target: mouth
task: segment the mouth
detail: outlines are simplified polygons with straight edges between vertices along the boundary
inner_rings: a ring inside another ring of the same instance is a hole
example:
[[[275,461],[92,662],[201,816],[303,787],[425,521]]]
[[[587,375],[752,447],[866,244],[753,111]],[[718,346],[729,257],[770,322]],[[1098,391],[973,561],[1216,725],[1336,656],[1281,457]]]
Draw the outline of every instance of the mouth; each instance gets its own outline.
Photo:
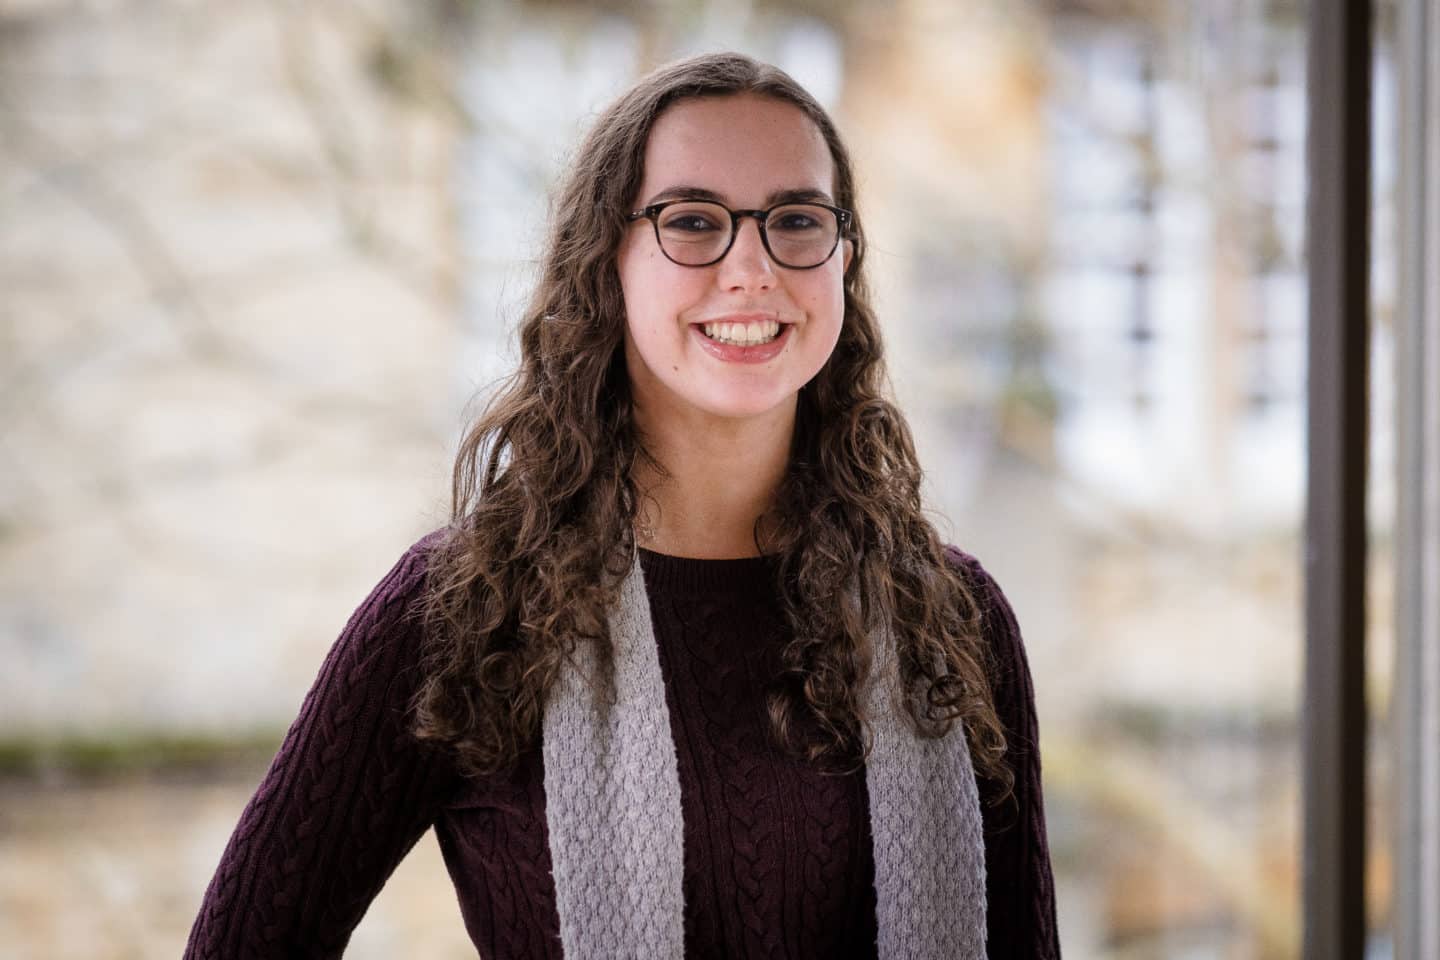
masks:
[[[786,350],[795,325],[768,317],[741,318],[728,318],[691,325],[692,336],[705,353],[724,363],[757,364],[767,363],[779,356]]]
[[[723,319],[695,325],[706,338],[717,343],[733,346],[746,347],[759,346],[774,342],[789,325],[772,318],[764,317],[745,318],[738,317],[733,319]]]

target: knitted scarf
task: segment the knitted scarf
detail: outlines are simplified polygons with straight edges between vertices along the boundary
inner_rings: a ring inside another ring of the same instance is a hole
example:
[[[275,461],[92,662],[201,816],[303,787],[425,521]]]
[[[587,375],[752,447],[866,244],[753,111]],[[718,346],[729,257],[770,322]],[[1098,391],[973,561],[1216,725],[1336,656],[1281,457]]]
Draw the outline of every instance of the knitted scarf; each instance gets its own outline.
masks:
[[[567,664],[545,706],[542,744],[549,839],[562,943],[566,957],[677,958],[683,956],[683,829],[677,760],[648,602],[637,557],[621,589],[620,601],[610,617],[614,669],[601,671],[592,645],[577,646],[575,664]],[[879,958],[941,958],[984,959],[986,921],[984,849],[977,787],[964,733],[958,726],[940,740],[916,738],[899,714],[896,653],[887,629],[872,635],[873,663],[865,700],[873,744],[866,771],[874,859]]]

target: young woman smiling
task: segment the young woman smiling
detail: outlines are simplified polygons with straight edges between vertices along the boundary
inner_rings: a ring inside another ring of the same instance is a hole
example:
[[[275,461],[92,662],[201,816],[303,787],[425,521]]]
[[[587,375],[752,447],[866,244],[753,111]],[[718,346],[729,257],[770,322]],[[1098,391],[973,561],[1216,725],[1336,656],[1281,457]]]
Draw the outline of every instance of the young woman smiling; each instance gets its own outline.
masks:
[[[783,72],[738,55],[708,55],[669,65],[641,80],[598,118],[558,195],[538,286],[520,328],[521,366],[465,439],[456,462],[452,522],[410,548],[346,626],[224,854],[193,929],[187,956],[338,956],[370,901],[408,849],[433,825],[470,935],[482,957],[1058,957],[1031,684],[1016,619],[999,588],[973,557],[942,545],[921,510],[920,471],[903,417],[884,395],[880,331],[865,294],[863,236],[849,156],[824,109]]]

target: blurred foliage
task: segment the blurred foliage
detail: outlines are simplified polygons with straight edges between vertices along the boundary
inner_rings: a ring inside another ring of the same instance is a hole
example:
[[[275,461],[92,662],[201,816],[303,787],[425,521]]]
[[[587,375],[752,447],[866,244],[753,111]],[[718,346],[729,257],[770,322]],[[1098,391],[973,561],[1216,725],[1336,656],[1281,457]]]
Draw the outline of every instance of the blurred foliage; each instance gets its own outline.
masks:
[[[233,734],[127,732],[95,737],[69,736],[51,739],[19,738],[0,739],[0,778],[53,779],[128,776],[179,772],[201,774],[210,769],[262,762],[274,754],[283,737],[283,730],[262,729]]]

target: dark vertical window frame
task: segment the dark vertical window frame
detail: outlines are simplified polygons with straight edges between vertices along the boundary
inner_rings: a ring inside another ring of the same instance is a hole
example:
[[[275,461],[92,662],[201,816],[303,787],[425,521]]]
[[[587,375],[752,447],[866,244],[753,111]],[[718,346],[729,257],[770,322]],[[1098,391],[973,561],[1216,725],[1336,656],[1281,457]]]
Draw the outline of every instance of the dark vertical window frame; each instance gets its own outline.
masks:
[[[1396,748],[1395,957],[1405,960],[1440,957],[1440,0],[1402,0],[1397,43],[1399,66],[1400,195],[1398,200],[1400,269],[1396,359],[1397,407],[1397,641],[1393,724]]]
[[[1366,0],[1312,0],[1309,6],[1308,107],[1308,472],[1305,547],[1305,651],[1303,723],[1303,955],[1310,960],[1358,958],[1364,954],[1365,766],[1367,724],[1365,697],[1366,472],[1369,341],[1368,313],[1371,49],[1371,3]]]

